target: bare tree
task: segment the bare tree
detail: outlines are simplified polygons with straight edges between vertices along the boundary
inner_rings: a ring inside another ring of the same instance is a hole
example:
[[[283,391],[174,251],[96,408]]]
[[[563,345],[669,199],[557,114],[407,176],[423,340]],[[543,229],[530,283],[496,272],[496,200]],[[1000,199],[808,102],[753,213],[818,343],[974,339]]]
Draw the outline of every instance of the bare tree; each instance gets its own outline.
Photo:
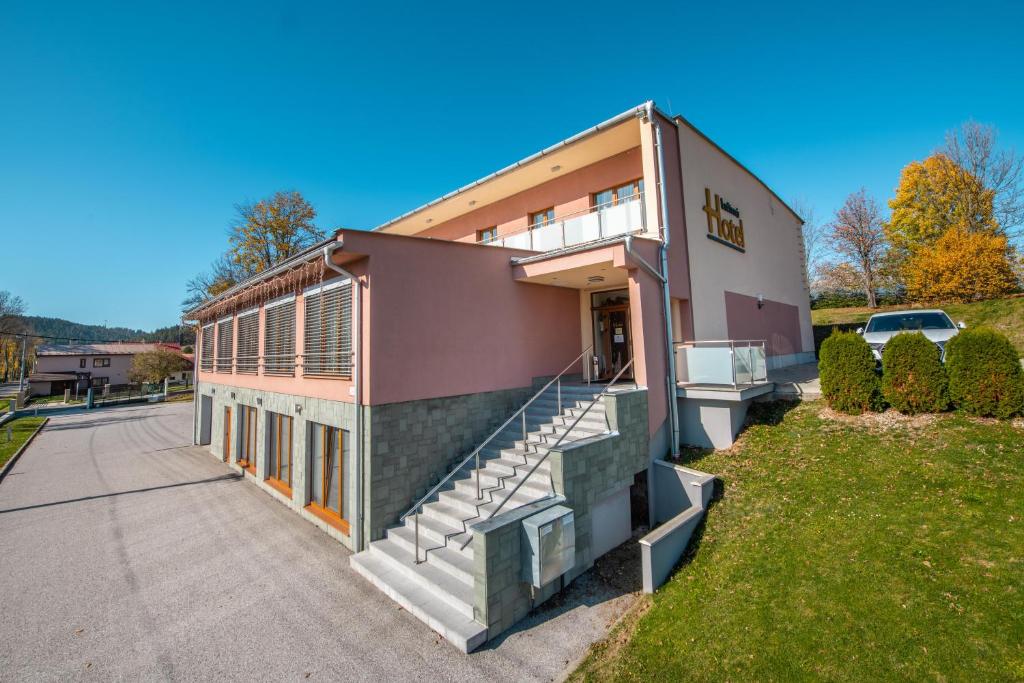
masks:
[[[800,197],[791,200],[790,206],[803,220],[802,235],[805,257],[805,264],[809,282],[815,281],[827,251],[827,226],[817,220],[814,208],[805,198]]]
[[[870,308],[877,307],[876,289],[877,285],[877,272],[881,269],[886,250],[886,242],[882,224],[881,213],[877,202],[867,194],[866,189],[862,188],[857,192],[849,195],[841,208],[837,210],[833,219],[829,225],[829,242],[833,249],[839,254],[848,258],[850,264],[860,278]]]
[[[1024,234],[1024,158],[1019,157],[1013,149],[998,150],[998,131],[994,126],[968,121],[955,130],[947,132],[944,146],[940,151],[962,168],[970,172],[988,189],[994,192],[994,216],[1008,236],[1015,238]]]

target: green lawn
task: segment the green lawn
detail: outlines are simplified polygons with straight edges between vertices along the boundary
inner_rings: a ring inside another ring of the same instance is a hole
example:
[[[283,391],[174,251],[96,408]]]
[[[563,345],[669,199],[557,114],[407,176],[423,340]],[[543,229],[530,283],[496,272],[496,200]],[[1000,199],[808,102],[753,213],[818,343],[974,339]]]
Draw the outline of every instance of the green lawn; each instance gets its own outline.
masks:
[[[734,450],[694,457],[691,466],[720,476],[725,495],[711,507],[703,533],[691,545],[691,557],[650,601],[648,612],[626,622],[595,648],[573,677],[577,680],[974,680],[1024,679],[1024,425],[977,421],[953,414],[910,419],[889,414],[832,419],[821,402],[809,402],[787,412],[778,404],[755,407],[762,423],[751,427]]]
[[[966,304],[952,304],[938,307],[946,311],[956,323],[962,321],[973,327],[983,325],[991,327],[1001,331],[1009,337],[1023,357],[1024,355],[1024,296],[1020,296]],[[865,322],[873,312],[906,308],[908,306],[891,306],[872,310],[865,307],[826,309],[818,309],[811,312],[813,325],[829,325],[839,323],[852,323]]]
[[[20,417],[0,426],[0,468],[4,465],[7,461],[21,446],[46,418],[40,417]],[[7,431],[9,426],[12,430],[13,441],[7,442]]]

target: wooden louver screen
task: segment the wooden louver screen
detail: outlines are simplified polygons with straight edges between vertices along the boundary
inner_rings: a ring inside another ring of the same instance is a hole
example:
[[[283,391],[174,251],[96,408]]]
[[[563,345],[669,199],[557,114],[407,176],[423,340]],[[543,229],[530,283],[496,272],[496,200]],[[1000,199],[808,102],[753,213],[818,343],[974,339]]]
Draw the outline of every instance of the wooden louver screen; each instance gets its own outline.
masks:
[[[258,338],[259,316],[257,310],[238,317],[238,323],[236,347],[236,371],[240,373],[256,374],[258,365]]]
[[[341,285],[307,292],[305,299],[305,333],[303,367],[304,374],[350,378],[352,367],[352,290],[351,281]]]
[[[295,301],[290,301],[266,307],[264,329],[264,373],[270,375],[293,375],[295,363]]]
[[[231,372],[232,368],[233,324],[233,319],[230,318],[217,323],[217,349],[216,368],[218,372]]]
[[[208,371],[212,371],[214,366],[214,327],[212,323],[203,327],[202,330],[200,366],[201,370]]]

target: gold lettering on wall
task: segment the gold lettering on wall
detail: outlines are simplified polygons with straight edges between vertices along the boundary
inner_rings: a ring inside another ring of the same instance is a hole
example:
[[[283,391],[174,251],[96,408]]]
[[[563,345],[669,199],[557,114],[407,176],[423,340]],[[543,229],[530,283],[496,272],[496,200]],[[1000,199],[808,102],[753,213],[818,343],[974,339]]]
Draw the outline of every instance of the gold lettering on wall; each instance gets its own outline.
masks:
[[[712,203],[712,194],[709,188],[705,188],[705,204],[702,210],[707,214],[708,238],[745,253],[744,225],[738,209],[728,202],[723,200],[718,194],[714,194],[714,199]],[[727,216],[723,218],[723,211],[733,216],[736,220]]]

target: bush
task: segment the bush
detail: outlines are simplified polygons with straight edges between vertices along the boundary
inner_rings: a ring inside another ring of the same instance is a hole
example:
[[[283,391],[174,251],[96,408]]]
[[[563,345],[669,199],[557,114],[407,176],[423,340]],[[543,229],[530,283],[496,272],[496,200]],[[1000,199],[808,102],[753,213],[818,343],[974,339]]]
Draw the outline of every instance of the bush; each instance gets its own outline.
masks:
[[[821,344],[819,367],[821,390],[830,407],[838,411],[851,414],[859,414],[868,410],[878,410],[883,407],[879,386],[879,380],[875,370],[876,363],[869,347],[862,337],[854,332],[836,331]]]
[[[939,348],[919,332],[898,334],[888,341],[883,352],[883,363],[882,392],[886,401],[900,412],[907,414],[944,411],[949,405],[947,376],[942,364]]]
[[[946,355],[950,397],[956,407],[971,415],[996,417],[1005,419],[1024,412],[1024,374],[1016,351],[1006,336],[992,330],[979,328],[963,331],[948,342],[946,349]]]

